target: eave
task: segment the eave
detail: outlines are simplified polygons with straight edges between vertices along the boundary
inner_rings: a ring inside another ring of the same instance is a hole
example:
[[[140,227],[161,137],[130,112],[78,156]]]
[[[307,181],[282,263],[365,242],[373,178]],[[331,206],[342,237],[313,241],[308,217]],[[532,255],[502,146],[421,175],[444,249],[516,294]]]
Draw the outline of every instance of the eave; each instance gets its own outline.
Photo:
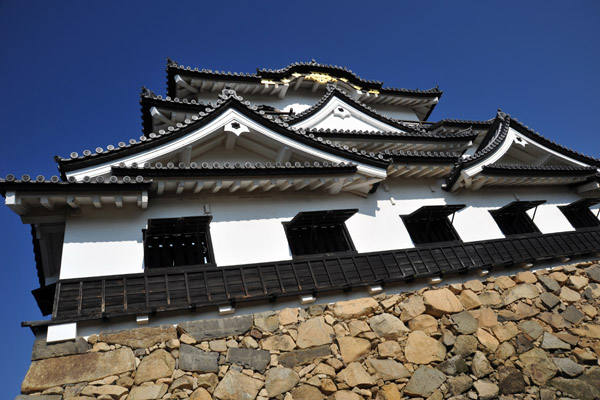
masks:
[[[508,176],[559,177],[559,176],[572,177],[585,177],[585,178],[593,176],[597,173],[597,169],[595,167],[583,166],[556,166],[550,165],[546,166],[530,165],[510,165],[490,164],[482,167],[483,171],[486,175]]]
[[[85,182],[67,182],[55,180],[45,180],[41,175],[34,181],[30,181],[29,176],[24,176],[25,179],[17,180],[10,174],[7,180],[0,180],[0,194],[5,197],[5,205],[22,217],[24,223],[31,223],[38,219],[42,219],[47,216],[64,215],[66,208],[77,209],[84,205],[89,205],[99,209],[108,204],[114,205],[119,208],[127,204],[134,204],[142,208],[146,208],[148,204],[148,191],[151,187],[151,183],[140,176],[135,177],[125,176],[118,178],[112,176],[112,180],[96,179]]]
[[[145,177],[230,177],[248,177],[295,175],[347,174],[357,172],[356,165],[331,165],[327,163],[316,163],[309,165],[297,163],[293,164],[289,163],[285,165],[271,165],[267,166],[259,163],[243,165],[235,163],[239,165],[225,165],[221,168],[220,164],[214,165],[209,165],[205,162],[204,165],[179,166],[147,167],[142,166],[137,168],[116,166],[111,168],[113,175],[118,176],[129,175],[133,174]]]
[[[301,165],[271,165],[267,166],[262,164],[250,166],[234,165],[223,166],[217,165],[210,166],[204,162],[204,166],[183,167],[167,166],[135,168],[127,167],[112,167],[113,175],[120,175],[134,172],[146,177],[151,177],[153,181],[151,192],[159,196],[166,195],[207,194],[237,194],[242,193],[285,192],[314,191],[335,194],[346,192],[364,196],[369,192],[375,183],[380,182],[383,178],[370,177],[359,174],[355,165],[336,165],[315,163],[311,166]]]

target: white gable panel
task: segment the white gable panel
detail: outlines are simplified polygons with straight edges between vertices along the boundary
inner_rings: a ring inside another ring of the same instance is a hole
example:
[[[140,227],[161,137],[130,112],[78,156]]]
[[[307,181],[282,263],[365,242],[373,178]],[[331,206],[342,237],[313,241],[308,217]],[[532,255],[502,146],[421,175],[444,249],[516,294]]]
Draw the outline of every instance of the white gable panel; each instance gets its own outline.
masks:
[[[191,161],[201,165],[201,163],[205,162],[211,165],[216,162],[223,164],[224,162],[245,164],[247,162],[254,164],[258,162],[262,163],[269,162],[273,162],[273,159],[262,156],[256,153],[251,152],[237,145],[234,149],[227,149],[222,145],[208,152],[202,153],[197,156],[192,156]]]
[[[311,128],[316,129],[348,130],[376,131],[380,131],[379,127],[369,124],[365,122],[353,115],[348,115],[343,117],[337,113],[337,115],[332,113]]]
[[[469,177],[473,176],[482,171],[483,165],[498,164],[537,165],[560,165],[583,166],[589,166],[589,164],[584,163],[553,150],[526,137],[512,128],[510,128],[506,138],[495,153],[462,172]],[[530,160],[524,161],[523,159],[525,155]]]
[[[555,159],[562,161],[563,165],[584,166],[590,166],[587,164],[569,157],[555,151],[526,137],[520,133],[515,131],[515,141],[514,145],[518,145],[522,147],[524,151],[528,151],[528,147],[531,152],[537,152],[537,154],[542,153],[543,155],[542,157],[538,157],[539,161],[542,162],[544,158],[550,155]]]
[[[302,153],[311,158],[334,163],[356,163],[356,161],[340,157],[294,140],[271,130],[252,120],[235,110],[230,109],[206,125],[184,136],[154,148],[135,154],[101,164],[73,171],[67,173],[67,177],[73,176],[78,182],[86,176],[92,177],[110,175],[111,166],[123,163],[128,167],[135,163],[141,165],[158,161],[179,152],[187,146],[193,146],[218,131],[222,131],[222,128],[233,123],[241,124],[243,129],[265,137],[291,149],[296,152]],[[386,173],[384,169],[358,163],[357,170],[365,175],[385,178]],[[241,136],[245,132],[240,132]]]
[[[376,131],[385,131],[400,132],[401,130],[392,125],[384,123],[373,117],[366,114],[360,110],[336,97],[332,97],[325,105],[312,116],[293,125],[295,127],[307,129],[329,128],[330,129],[350,129]]]

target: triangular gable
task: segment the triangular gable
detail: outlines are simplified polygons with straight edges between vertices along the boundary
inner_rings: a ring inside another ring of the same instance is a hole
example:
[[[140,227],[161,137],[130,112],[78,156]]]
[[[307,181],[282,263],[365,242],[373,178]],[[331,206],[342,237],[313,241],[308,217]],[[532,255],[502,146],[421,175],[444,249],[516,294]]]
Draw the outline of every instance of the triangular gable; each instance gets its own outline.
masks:
[[[129,144],[120,143],[119,147],[95,153],[85,151],[83,158],[73,153],[70,159],[58,159],[59,167],[65,176],[74,177],[79,180],[86,176],[92,177],[110,174],[111,167],[115,165],[128,166],[141,165],[171,158],[187,151],[191,153],[187,161],[192,161],[192,154],[203,146],[216,146],[222,144],[231,150],[239,137],[241,141],[248,139],[246,146],[241,146],[245,151],[249,151],[250,142],[255,141],[254,146],[263,146],[271,149],[272,162],[278,162],[275,152],[278,156],[282,148],[298,156],[298,161],[316,161],[334,163],[352,163],[357,165],[358,172],[364,175],[385,177],[385,169],[388,163],[375,154],[347,148],[316,137],[300,129],[292,131],[287,123],[278,118],[268,115],[263,115],[230,90],[224,90],[215,109],[208,107],[190,120],[157,134],[153,133],[139,141],[131,140]],[[231,162],[257,162],[255,158],[246,160],[239,158]]]
[[[381,114],[375,110],[360,102],[351,98],[343,91],[332,86],[328,86],[328,90],[324,97],[313,106],[306,110],[288,119],[288,121],[293,127],[307,129],[328,129],[374,131],[406,132],[419,131],[416,127],[406,124],[400,122]]]
[[[510,176],[520,175],[521,179],[504,180],[503,184],[519,183],[517,184],[546,183],[556,184],[580,182],[588,176],[594,175],[600,165],[600,161],[559,145],[539,135],[504,113],[499,112],[490,129],[477,150],[474,154],[459,161],[447,181],[447,189],[454,190],[464,187],[476,190],[486,183],[486,179],[477,175]],[[562,177],[558,180],[536,179],[540,177]],[[528,180],[529,177],[538,177],[534,180]]]

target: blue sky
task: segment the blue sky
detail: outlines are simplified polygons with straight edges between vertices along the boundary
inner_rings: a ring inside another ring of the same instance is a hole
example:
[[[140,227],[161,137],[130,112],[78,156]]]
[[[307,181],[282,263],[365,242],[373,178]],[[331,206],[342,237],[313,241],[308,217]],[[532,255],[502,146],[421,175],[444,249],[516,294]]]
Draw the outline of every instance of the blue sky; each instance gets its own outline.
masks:
[[[385,86],[427,89],[438,84],[445,94],[430,118],[492,119],[498,107],[545,136],[581,152],[600,158],[596,122],[600,88],[599,2],[586,1],[573,2],[471,1],[271,2],[125,1],[86,2],[0,1],[0,91],[0,117],[1,121],[0,174],[57,175],[53,157],[116,143],[141,135],[139,94],[142,84],[159,94],[165,94],[165,57],[193,67],[252,73],[257,68],[280,68],[294,61],[310,61],[347,66],[363,78],[384,81]],[[33,335],[19,323],[42,318],[29,291],[38,287],[29,229],[8,209],[0,206],[1,246],[3,256],[0,317],[4,323],[0,334],[10,369],[0,374],[1,387],[15,397],[28,366]]]

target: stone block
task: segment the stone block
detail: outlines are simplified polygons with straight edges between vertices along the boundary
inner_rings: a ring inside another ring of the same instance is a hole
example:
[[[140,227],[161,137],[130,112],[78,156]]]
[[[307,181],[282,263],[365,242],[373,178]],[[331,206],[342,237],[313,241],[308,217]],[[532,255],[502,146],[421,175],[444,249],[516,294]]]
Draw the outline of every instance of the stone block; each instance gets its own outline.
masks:
[[[83,337],[78,337],[73,341],[69,341],[57,343],[52,343],[48,344],[45,339],[39,339],[34,342],[31,357],[32,361],[50,358],[66,356],[86,353],[91,347]]]
[[[426,397],[432,394],[435,390],[439,388],[446,378],[445,374],[436,369],[424,366],[417,369],[409,381],[404,390],[405,395]]]
[[[253,315],[246,315],[227,318],[207,320],[202,320],[186,322],[178,324],[178,328],[198,341],[204,341],[202,340],[224,338],[230,336],[243,334],[249,330],[253,323]]]
[[[172,339],[177,339],[177,334],[176,329],[172,326],[165,325],[165,326],[139,328],[128,330],[104,332],[100,333],[99,337],[99,341],[111,344],[118,344],[134,348],[148,348],[158,343],[165,342]]]
[[[215,352],[209,352],[201,350],[193,346],[182,344],[179,350],[179,369],[196,372],[218,372],[218,363],[219,353]]]
[[[128,348],[121,348],[113,351],[94,353],[90,353],[33,361],[20,388],[23,393],[29,393],[67,384],[94,381],[113,375],[118,375],[135,369],[135,357],[132,350]]]
[[[283,366],[288,368],[292,368],[296,366],[305,364],[319,358],[325,357],[331,354],[330,346],[326,345],[315,347],[310,349],[293,351],[279,355],[279,361]]]
[[[127,398],[129,400],[151,400],[160,399],[164,396],[168,389],[167,385],[163,383],[159,384],[156,384],[134,387]]]
[[[234,370],[230,369],[215,389],[213,396],[216,398],[224,400],[246,400],[255,399],[259,391],[263,387],[263,382],[257,379],[248,376]]]
[[[241,348],[229,348],[227,354],[226,361],[229,363],[237,364],[263,373],[270,362],[270,351]]]

